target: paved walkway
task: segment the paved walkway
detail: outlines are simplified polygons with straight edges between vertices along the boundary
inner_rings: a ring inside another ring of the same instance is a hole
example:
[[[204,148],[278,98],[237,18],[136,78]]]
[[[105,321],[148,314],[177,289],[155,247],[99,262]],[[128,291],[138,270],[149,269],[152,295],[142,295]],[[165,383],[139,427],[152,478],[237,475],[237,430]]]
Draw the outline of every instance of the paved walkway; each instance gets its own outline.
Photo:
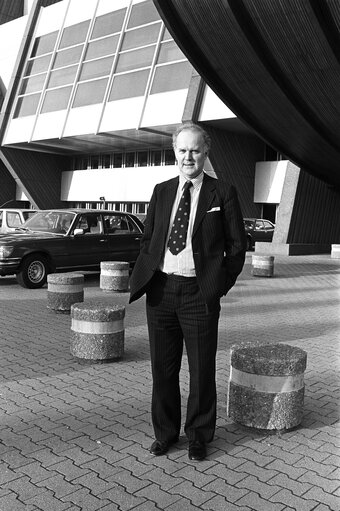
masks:
[[[143,298],[129,307],[127,293],[113,295],[114,302],[126,304],[125,337],[125,357],[119,363],[84,365],[74,360],[69,351],[70,315],[52,313],[46,307],[47,289],[25,290],[18,286],[14,278],[0,278],[0,457],[0,511],[77,511],[151,510],[186,511],[196,510],[223,511],[340,511],[339,400],[340,280],[340,261],[326,256],[275,257],[275,274],[273,278],[251,277],[251,260],[249,255],[238,283],[223,301],[217,364],[218,417],[215,441],[209,445],[208,458],[202,462],[191,462],[187,456],[187,442],[184,435],[165,457],[155,458],[147,452],[153,438],[149,411],[151,389],[150,366]],[[308,354],[308,365],[305,375],[306,390],[303,422],[298,429],[280,434],[251,430],[231,422],[226,413],[230,344],[245,341],[283,342],[305,349]],[[102,296],[98,276],[86,276],[85,299]],[[186,359],[181,376],[184,405],[188,387]]]

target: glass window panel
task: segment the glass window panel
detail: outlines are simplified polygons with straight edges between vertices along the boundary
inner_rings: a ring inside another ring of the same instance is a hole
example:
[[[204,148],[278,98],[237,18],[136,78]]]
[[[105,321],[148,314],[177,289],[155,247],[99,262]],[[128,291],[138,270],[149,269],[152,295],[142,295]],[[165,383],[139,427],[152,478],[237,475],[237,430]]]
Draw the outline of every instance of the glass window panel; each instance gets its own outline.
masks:
[[[76,94],[74,102],[72,108],[79,107],[92,104],[97,104],[102,102],[104,97],[105,92],[108,80],[106,77],[105,79],[82,83],[78,85]]]
[[[128,28],[134,27],[156,21],[160,19],[160,17],[152,1],[153,0],[147,0],[146,2],[142,2],[133,6],[131,12],[130,18],[128,24]]]
[[[37,109],[40,97],[40,93],[38,94],[34,94],[19,98],[16,107],[14,114],[14,118],[27,116],[35,114]]]
[[[48,55],[43,57],[37,58],[33,60],[28,61],[26,68],[25,75],[29,75],[36,74],[46,71],[47,71],[51,59],[51,55]]]
[[[135,153],[133,152],[128,152],[126,153],[125,154],[125,167],[133,167],[135,162]]]
[[[127,71],[138,68],[146,67],[151,65],[155,50],[155,46],[149,47],[125,53],[119,55],[116,71],[117,73]]]
[[[137,152],[137,164],[140,168],[141,167],[147,166],[148,162],[148,151],[141,151]]]
[[[63,32],[59,48],[63,48],[75,45],[84,42],[87,34],[88,28],[91,20],[87,20],[80,23],[65,28]]]
[[[161,157],[162,153],[161,150],[155,150],[151,152],[151,159],[152,165],[159,166],[161,165],[161,161],[162,161]]]
[[[110,168],[111,156],[110,154],[105,154],[103,155],[102,156],[102,167],[105,168]]]
[[[34,44],[31,56],[32,57],[52,52],[54,48],[57,39],[58,31],[53,32],[36,38]]]
[[[157,42],[158,37],[161,23],[152,25],[125,32],[124,36],[121,51],[126,50],[143,46]]]
[[[57,68],[73,64],[79,62],[83,48],[83,44],[75,47],[66,50],[58,51],[55,58],[52,68]]]
[[[41,91],[46,77],[46,73],[45,73],[38,75],[28,78],[23,79],[21,86],[20,93],[21,94],[29,93],[34,92]]]
[[[113,165],[115,168],[119,168],[122,167],[123,158],[123,154],[121,153],[114,153],[113,158]]]
[[[56,70],[51,72],[48,82],[47,87],[50,88],[64,85],[73,83],[76,75],[77,69],[78,66],[72,66],[65,68]]]
[[[192,72],[192,66],[187,62],[182,62],[180,63],[167,65],[156,68],[153,82],[150,94],[152,94],[188,88]]]
[[[92,155],[91,158],[91,169],[98,169],[99,165],[99,155]]]
[[[67,108],[68,102],[72,88],[71,85],[70,87],[66,87],[53,90],[46,92],[46,93],[42,108],[42,113],[45,113],[53,111],[63,110]]]
[[[162,41],[170,39],[172,39],[172,37],[170,33],[167,28],[165,28],[164,33],[162,39]]]
[[[142,70],[144,71],[139,71],[122,75],[119,75],[114,78],[112,89],[110,94],[109,101],[111,101],[133,97],[143,96],[145,92],[147,82],[149,73],[149,70]]]
[[[173,61],[178,60],[185,59],[186,57],[178,47],[174,41],[168,41],[170,42],[162,43],[161,45],[157,63],[164,63]]]
[[[168,150],[164,150],[164,164],[167,165],[174,165],[175,163],[175,158],[174,151],[171,149],[166,149]]]
[[[79,76],[79,81],[98,77],[108,75],[110,74],[111,69],[114,57],[108,57],[89,62],[83,64],[81,71],[80,78]]]
[[[95,58],[107,55],[114,54],[116,50],[119,38],[118,34],[114,36],[106,37],[106,38],[91,42],[88,44],[85,56],[85,60],[89,60]]]
[[[124,8],[119,10],[97,17],[92,32],[91,39],[93,39],[121,31],[124,19],[126,12],[126,8]]]

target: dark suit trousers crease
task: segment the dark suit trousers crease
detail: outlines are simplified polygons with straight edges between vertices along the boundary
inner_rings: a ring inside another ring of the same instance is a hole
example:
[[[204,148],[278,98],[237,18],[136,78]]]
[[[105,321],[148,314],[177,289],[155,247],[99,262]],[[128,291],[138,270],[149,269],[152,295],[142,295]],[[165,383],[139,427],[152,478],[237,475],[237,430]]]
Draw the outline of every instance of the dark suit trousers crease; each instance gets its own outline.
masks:
[[[216,358],[218,327],[220,304],[218,300],[213,311],[208,312],[195,278],[177,277],[173,276],[167,277],[164,273],[156,272],[147,293],[146,308],[149,333],[153,383],[152,404],[152,418],[155,436],[159,440],[174,440],[179,436],[181,424],[181,402],[179,376],[183,349],[183,337],[185,344],[188,360],[190,379],[190,386],[184,430],[189,440],[212,441],[214,435],[216,420]]]

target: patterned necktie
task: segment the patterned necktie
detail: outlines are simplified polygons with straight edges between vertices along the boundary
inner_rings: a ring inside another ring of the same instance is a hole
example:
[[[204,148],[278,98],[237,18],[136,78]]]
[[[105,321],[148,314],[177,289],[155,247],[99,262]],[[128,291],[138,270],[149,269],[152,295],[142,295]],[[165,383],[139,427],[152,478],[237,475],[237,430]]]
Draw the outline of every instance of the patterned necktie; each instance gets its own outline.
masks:
[[[183,193],[179,203],[172,227],[169,239],[168,244],[169,249],[172,254],[176,255],[184,249],[186,245],[187,232],[189,220],[191,200],[190,188],[192,185],[192,181],[187,181],[183,188]]]

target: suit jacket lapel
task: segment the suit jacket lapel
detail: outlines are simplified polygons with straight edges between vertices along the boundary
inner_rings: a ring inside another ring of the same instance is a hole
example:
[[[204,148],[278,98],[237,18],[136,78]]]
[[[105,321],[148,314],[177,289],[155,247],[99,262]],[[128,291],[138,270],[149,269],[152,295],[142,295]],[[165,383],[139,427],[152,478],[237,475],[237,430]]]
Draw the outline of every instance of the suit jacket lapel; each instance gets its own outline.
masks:
[[[193,232],[193,236],[194,236],[202,220],[206,213],[209,209],[212,202],[216,194],[215,190],[216,188],[216,184],[217,180],[208,176],[205,173],[204,176],[201,189],[194,223]]]
[[[179,181],[179,177],[175,177],[164,190],[164,193],[162,197],[162,201],[163,201],[161,205],[162,209],[163,229],[163,240],[164,244],[168,232],[170,220],[171,213],[173,205],[177,191]]]

